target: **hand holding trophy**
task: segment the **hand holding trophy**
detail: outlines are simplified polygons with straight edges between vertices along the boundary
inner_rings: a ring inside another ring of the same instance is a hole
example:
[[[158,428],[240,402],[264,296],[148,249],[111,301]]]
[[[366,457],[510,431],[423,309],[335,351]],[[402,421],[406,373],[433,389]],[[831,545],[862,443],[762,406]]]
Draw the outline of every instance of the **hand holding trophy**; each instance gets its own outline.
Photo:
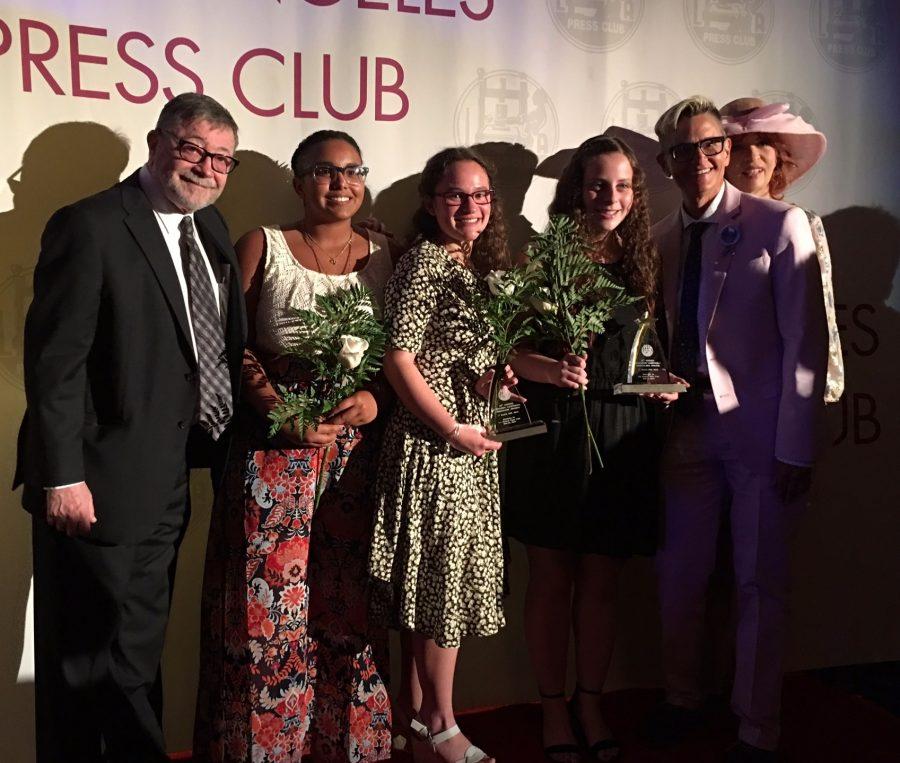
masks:
[[[658,396],[674,395],[686,391],[687,385],[683,380],[669,372],[666,366],[663,348],[654,326],[654,319],[649,310],[644,312],[638,323],[638,329],[633,340],[627,367],[627,379],[614,385],[614,394],[642,394],[650,396]]]
[[[481,312],[488,325],[490,333],[497,347],[497,363],[478,381],[487,383],[486,396],[489,402],[489,416],[486,428],[490,439],[502,442],[544,433],[548,430],[544,421],[533,421],[525,405],[525,399],[515,389],[516,380],[507,362],[515,346],[531,336],[533,320],[532,310],[527,300],[529,293],[525,269],[520,268],[507,271],[491,271],[485,278],[488,294],[482,299]]]

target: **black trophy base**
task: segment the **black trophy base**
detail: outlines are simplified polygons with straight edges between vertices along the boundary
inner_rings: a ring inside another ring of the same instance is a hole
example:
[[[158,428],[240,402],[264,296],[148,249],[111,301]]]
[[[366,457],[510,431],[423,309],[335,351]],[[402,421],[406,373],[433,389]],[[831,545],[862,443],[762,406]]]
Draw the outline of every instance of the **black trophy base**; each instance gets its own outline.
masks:
[[[613,391],[614,395],[627,394],[660,393],[680,393],[685,392],[687,388],[685,384],[679,383],[621,383],[614,385]]]
[[[542,421],[532,421],[495,431],[488,431],[486,435],[487,438],[495,441],[504,442],[532,436],[542,434],[547,432],[547,425]]]

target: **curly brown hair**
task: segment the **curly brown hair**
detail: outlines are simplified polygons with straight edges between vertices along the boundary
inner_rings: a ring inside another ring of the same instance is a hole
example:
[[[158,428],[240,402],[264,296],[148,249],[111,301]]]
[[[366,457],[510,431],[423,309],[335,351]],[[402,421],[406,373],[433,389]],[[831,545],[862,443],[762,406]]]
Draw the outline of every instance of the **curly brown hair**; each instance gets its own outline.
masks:
[[[776,165],[769,183],[769,190],[770,196],[774,199],[779,200],[783,199],[785,190],[790,183],[786,170],[790,167],[797,167],[791,158],[787,146],[777,134],[769,133],[761,133],[772,147],[774,148],[777,156]]]
[[[427,211],[425,204],[426,200],[433,198],[435,190],[445,173],[452,164],[462,161],[472,161],[480,165],[485,171],[488,177],[490,186],[494,187],[495,170],[490,163],[474,151],[465,147],[453,147],[444,149],[433,156],[427,161],[421,175],[418,189],[422,203],[414,215],[412,222],[413,232],[434,243],[440,243],[440,230],[435,216]],[[505,269],[510,266],[510,257],[508,248],[506,228],[502,211],[502,206],[495,195],[492,202],[489,222],[473,244],[472,253],[472,264],[475,270],[482,275],[492,270]]]
[[[550,215],[563,214],[578,219],[584,211],[583,188],[586,162],[595,156],[612,153],[621,153],[629,160],[633,173],[632,187],[634,196],[631,210],[623,222],[616,229],[623,250],[622,269],[626,287],[631,294],[644,296],[652,303],[658,289],[659,267],[657,252],[650,233],[650,219],[645,176],[631,148],[623,141],[617,138],[600,135],[585,140],[578,148],[563,171],[557,184],[554,197],[548,209]]]

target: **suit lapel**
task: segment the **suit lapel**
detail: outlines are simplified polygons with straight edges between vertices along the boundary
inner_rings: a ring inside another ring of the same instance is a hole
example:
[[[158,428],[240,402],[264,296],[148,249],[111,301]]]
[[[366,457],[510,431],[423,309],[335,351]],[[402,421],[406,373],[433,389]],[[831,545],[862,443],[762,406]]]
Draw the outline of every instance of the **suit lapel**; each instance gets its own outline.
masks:
[[[709,305],[709,327],[713,324],[718,304],[730,266],[733,261],[736,241],[731,240],[730,232],[738,230],[737,221],[740,215],[740,202],[741,192],[726,182],[724,195],[717,211],[713,216],[714,228],[704,236],[703,255],[711,259],[712,265],[709,279],[701,283],[701,287],[706,293],[701,295],[701,302]]]
[[[123,204],[126,211],[125,223],[146,258],[158,281],[188,347],[192,347],[190,331],[184,298],[171,256],[149,202],[139,185],[137,172],[122,183]],[[194,352],[188,353],[191,362],[195,362]]]

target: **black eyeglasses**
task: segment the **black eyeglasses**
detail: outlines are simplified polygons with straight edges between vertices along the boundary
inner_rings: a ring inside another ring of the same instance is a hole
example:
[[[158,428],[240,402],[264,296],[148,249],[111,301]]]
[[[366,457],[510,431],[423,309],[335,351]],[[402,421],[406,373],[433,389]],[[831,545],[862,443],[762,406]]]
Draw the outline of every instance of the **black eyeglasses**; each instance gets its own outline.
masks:
[[[229,174],[238,166],[239,162],[234,156],[210,152],[195,144],[181,138],[176,134],[166,130],[160,130],[177,141],[176,152],[180,158],[194,164],[199,164],[209,157],[211,161],[211,166],[214,171],[220,174]]]
[[[339,167],[330,163],[317,163],[309,167],[300,171],[299,175],[310,174],[317,183],[330,183],[341,174],[350,185],[359,185],[365,182],[365,179],[369,172],[368,166],[351,164],[343,167]]]
[[[446,205],[452,207],[461,206],[465,200],[471,198],[473,202],[479,205],[484,205],[491,204],[495,196],[495,192],[493,188],[486,190],[478,190],[472,193],[467,193],[457,190],[452,190],[441,193],[435,193],[433,197],[439,197],[443,199]]]
[[[707,138],[693,143],[683,143],[675,145],[669,148],[668,152],[674,161],[681,162],[688,161],[694,157],[698,148],[703,155],[710,157],[717,155],[723,151],[726,139],[726,135]]]

